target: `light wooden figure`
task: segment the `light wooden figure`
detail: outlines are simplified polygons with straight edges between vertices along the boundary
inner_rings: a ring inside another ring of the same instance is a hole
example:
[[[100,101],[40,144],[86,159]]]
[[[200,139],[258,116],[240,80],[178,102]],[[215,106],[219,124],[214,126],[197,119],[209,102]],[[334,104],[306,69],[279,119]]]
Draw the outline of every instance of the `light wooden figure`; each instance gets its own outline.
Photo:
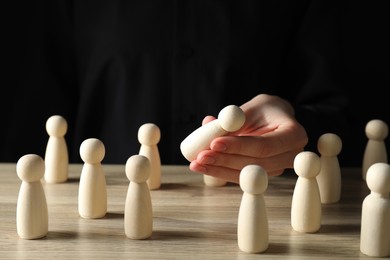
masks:
[[[365,129],[365,133],[368,139],[364,152],[363,158],[362,169],[362,176],[363,180],[366,180],[366,176],[368,168],[373,164],[377,162],[381,162],[388,163],[387,150],[386,146],[385,141],[388,135],[388,125],[383,120],[377,119],[373,119],[367,123]]]
[[[269,245],[269,239],[268,220],[264,198],[264,193],[268,186],[268,177],[266,171],[261,167],[257,165],[247,165],[242,170],[240,174],[240,186],[243,192],[243,194],[239,210],[237,232],[238,245],[241,250],[248,253],[260,253],[265,251]]]
[[[44,161],[40,156],[33,154],[28,154],[23,156],[18,160],[16,168],[17,174],[22,181],[19,192],[17,203],[16,215],[17,233],[23,239],[38,239],[46,236],[48,232],[48,210],[46,196],[41,181],[44,175],[45,167]]]
[[[49,136],[46,148],[44,160],[45,162],[45,169],[44,180],[48,183],[62,183],[67,181],[68,177],[68,169],[69,163],[68,154],[68,150],[66,142],[65,137],[64,137],[67,131],[67,122],[63,116],[57,115],[52,115],[46,122],[46,130]]]
[[[204,182],[206,186],[215,187],[221,187],[226,185],[227,183],[227,181],[221,178],[216,177],[204,174],[203,177]]]
[[[101,218],[105,216],[107,211],[107,198],[106,181],[103,169],[101,163],[105,155],[105,146],[101,140],[94,138],[91,138],[84,140],[80,146],[80,154],[81,158],[84,162],[80,177],[78,200],[78,207],[79,215],[84,218]]]
[[[338,156],[342,149],[342,143],[341,139],[338,135],[331,133],[327,133],[320,136],[317,143],[317,147],[320,154],[321,165],[321,169],[317,177],[317,181],[319,188],[320,193],[321,203],[326,204],[335,203],[339,201],[341,196],[341,185],[342,185],[340,164],[339,163]]]
[[[133,155],[127,160],[125,168],[126,175],[130,182],[125,203],[124,218],[124,229],[127,237],[133,239],[147,239],[152,235],[153,229],[153,213],[150,192],[147,181],[151,173],[151,167],[150,160],[146,157],[142,155]]]
[[[304,151],[298,154],[297,154],[294,160],[294,169],[298,177],[293,193],[291,211],[291,222],[293,229],[299,232],[310,233],[317,232],[321,227],[322,207],[319,189],[316,177],[318,175],[321,168],[321,162],[319,157],[316,153],[309,151]]]
[[[152,123],[147,123],[142,125],[139,129],[138,134],[138,139],[141,145],[139,152],[140,155],[144,155],[150,160],[151,166],[151,172],[150,176],[147,181],[148,186],[150,190],[155,190],[160,188],[161,184],[161,163],[159,151],[157,145],[160,140],[161,134],[160,130],[158,126]]]
[[[245,122],[245,115],[241,108],[235,105],[228,105],[221,110],[218,115],[217,119],[210,122],[201,126],[194,131],[183,140],[180,145],[180,149],[183,155],[188,161],[192,161],[196,159],[197,154],[203,150],[210,148],[210,142],[217,137],[225,135],[230,132],[233,132],[238,130],[242,127]],[[204,175],[204,181],[206,185],[215,186],[224,186],[227,182],[218,178],[211,176]]]
[[[390,256],[390,200],[389,196],[390,188],[390,164],[378,162],[369,167],[366,177],[367,186],[368,186],[371,192],[363,201],[362,205],[361,224],[361,228],[360,251],[366,255],[376,257],[385,257]]]

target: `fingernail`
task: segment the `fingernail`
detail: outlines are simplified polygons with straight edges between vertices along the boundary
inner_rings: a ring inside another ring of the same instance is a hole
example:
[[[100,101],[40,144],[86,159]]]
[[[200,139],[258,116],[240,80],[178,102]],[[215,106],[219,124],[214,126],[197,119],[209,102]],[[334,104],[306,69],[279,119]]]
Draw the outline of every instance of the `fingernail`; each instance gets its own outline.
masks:
[[[214,164],[215,162],[215,158],[213,157],[207,156],[205,156],[201,158],[200,163],[203,164]]]
[[[211,147],[211,149],[216,151],[223,152],[227,150],[227,148],[225,144],[221,143],[214,143]]]

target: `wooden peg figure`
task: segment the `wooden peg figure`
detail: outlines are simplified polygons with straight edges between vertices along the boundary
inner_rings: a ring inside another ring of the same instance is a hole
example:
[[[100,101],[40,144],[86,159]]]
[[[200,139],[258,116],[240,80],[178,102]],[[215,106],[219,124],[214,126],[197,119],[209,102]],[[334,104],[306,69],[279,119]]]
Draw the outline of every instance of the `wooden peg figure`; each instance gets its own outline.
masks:
[[[127,160],[125,168],[126,175],[130,182],[129,185],[125,204],[124,219],[124,226],[126,237],[133,239],[147,239],[152,235],[153,227],[153,215],[151,197],[149,188],[147,184],[147,180],[151,173],[151,167],[150,160],[146,157],[142,155],[133,155]]]
[[[293,229],[299,232],[312,233],[316,232],[320,229],[321,223],[322,206],[321,203],[320,194],[316,177],[318,175],[321,168],[321,162],[319,157],[316,153],[309,151],[304,151],[298,154],[297,154],[294,160],[294,169],[298,177],[293,193],[291,211],[291,222]]]
[[[45,169],[44,180],[48,183],[62,183],[67,181],[68,177],[68,167],[69,163],[68,154],[68,150],[66,142],[65,137],[64,137],[67,131],[67,122],[63,116],[57,115],[52,115],[46,122],[46,130],[49,136],[48,142],[46,148],[44,160],[45,162]]]
[[[265,251],[269,245],[269,238],[268,221],[264,197],[264,193],[268,186],[268,178],[267,174],[263,168],[257,165],[247,165],[242,170],[240,174],[240,186],[243,192],[243,194],[239,210],[237,235],[238,245],[241,251],[249,253],[260,253]]]
[[[221,187],[226,185],[227,183],[227,181],[221,178],[216,177],[204,174],[203,176],[203,180],[206,186],[215,187]]]
[[[25,239],[38,239],[46,236],[48,232],[48,210],[46,196],[41,181],[44,175],[45,169],[44,160],[39,156],[35,154],[28,154],[21,157],[18,161],[16,167],[17,175],[22,181],[19,192],[17,203],[16,216],[17,232],[20,238]]]
[[[389,196],[390,190],[390,164],[378,162],[369,167],[366,177],[367,185],[371,191],[369,195],[367,195],[362,204],[361,225],[361,229],[360,250],[363,254],[374,257],[386,257],[390,256],[390,200]]]
[[[368,139],[364,152],[363,158],[362,171],[362,176],[363,180],[366,180],[366,176],[368,168],[373,164],[377,162],[381,162],[388,163],[387,150],[386,146],[385,141],[388,135],[388,125],[383,120],[375,119],[370,121],[366,124],[365,133]]]
[[[188,161],[192,161],[196,159],[197,154],[201,151],[209,148],[211,141],[217,137],[222,136],[230,132],[233,132],[239,130],[245,122],[245,115],[241,108],[237,106],[233,105],[229,105],[222,109],[219,113],[217,119],[205,124],[198,128],[194,131],[181,142],[180,147],[181,151],[183,155]]]
[[[104,172],[101,163],[105,155],[105,146],[99,139],[93,138],[85,139],[80,146],[80,155],[84,163],[80,177],[78,200],[78,205],[79,215],[84,218],[101,218],[105,216],[107,211],[107,197],[106,182]]]
[[[147,181],[148,186],[150,190],[160,189],[161,183],[161,163],[160,156],[157,144],[160,140],[161,135],[160,130],[158,126],[152,123],[147,123],[142,125],[139,129],[138,134],[138,139],[141,144],[139,154],[146,156],[150,160],[151,166],[151,172],[150,176]]]
[[[201,150],[209,149],[212,141],[214,138],[225,135],[230,132],[233,132],[238,130],[242,127],[245,122],[245,115],[241,108],[237,106],[233,105],[228,105],[221,110],[218,115],[217,119],[210,122],[201,126],[194,131],[181,142],[180,147],[182,153],[185,158],[190,162],[196,159],[196,157]],[[215,186],[224,186],[227,182],[218,178],[211,176],[204,175],[204,181],[206,185]]]
[[[342,143],[341,139],[338,135],[331,133],[327,133],[320,136],[317,143],[317,147],[320,154],[321,165],[321,169],[319,173],[316,178],[319,187],[321,202],[324,204],[335,203],[339,201],[341,196],[341,186],[342,182],[341,177],[341,171],[339,163],[338,156],[341,151],[342,147]]]

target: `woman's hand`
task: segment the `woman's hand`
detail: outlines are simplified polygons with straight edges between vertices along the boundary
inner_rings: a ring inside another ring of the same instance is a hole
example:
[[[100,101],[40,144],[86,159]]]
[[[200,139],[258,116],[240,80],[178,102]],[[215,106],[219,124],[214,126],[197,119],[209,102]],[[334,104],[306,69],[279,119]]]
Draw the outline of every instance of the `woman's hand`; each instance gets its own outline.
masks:
[[[256,164],[262,166],[267,172],[271,176],[281,175],[286,168],[292,168],[294,159],[297,154],[303,150],[308,141],[308,137],[304,128],[294,117],[294,110],[290,104],[285,100],[279,97],[265,94],[260,94],[241,106],[246,116],[246,121],[240,130],[221,137],[215,138],[210,145],[210,150],[205,150],[200,152],[195,160],[190,163],[190,170],[201,173],[224,179],[230,182],[238,183],[241,169],[245,166],[251,164]],[[202,123],[205,124],[217,118],[210,116],[206,116]]]

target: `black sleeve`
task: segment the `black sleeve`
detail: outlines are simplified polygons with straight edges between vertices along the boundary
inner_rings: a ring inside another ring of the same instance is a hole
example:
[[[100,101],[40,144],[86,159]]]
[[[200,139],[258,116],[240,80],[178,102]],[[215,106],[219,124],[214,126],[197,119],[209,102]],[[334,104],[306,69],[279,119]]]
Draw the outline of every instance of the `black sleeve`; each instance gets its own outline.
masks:
[[[285,97],[293,103],[298,121],[305,127],[309,138],[309,142],[305,149],[317,152],[317,140],[324,133],[334,133],[339,135],[343,143],[343,149],[339,156],[342,165],[360,164],[360,157],[355,154],[355,158],[349,158],[359,142],[361,151],[364,139],[357,140],[353,135],[357,120],[349,115],[348,110],[351,98],[346,91],[342,78],[342,20],[345,7],[343,3],[320,1],[311,1],[306,12],[303,16],[295,37],[292,42],[291,51],[287,57],[286,66],[284,70],[285,75],[281,80],[283,87],[290,89]]]

